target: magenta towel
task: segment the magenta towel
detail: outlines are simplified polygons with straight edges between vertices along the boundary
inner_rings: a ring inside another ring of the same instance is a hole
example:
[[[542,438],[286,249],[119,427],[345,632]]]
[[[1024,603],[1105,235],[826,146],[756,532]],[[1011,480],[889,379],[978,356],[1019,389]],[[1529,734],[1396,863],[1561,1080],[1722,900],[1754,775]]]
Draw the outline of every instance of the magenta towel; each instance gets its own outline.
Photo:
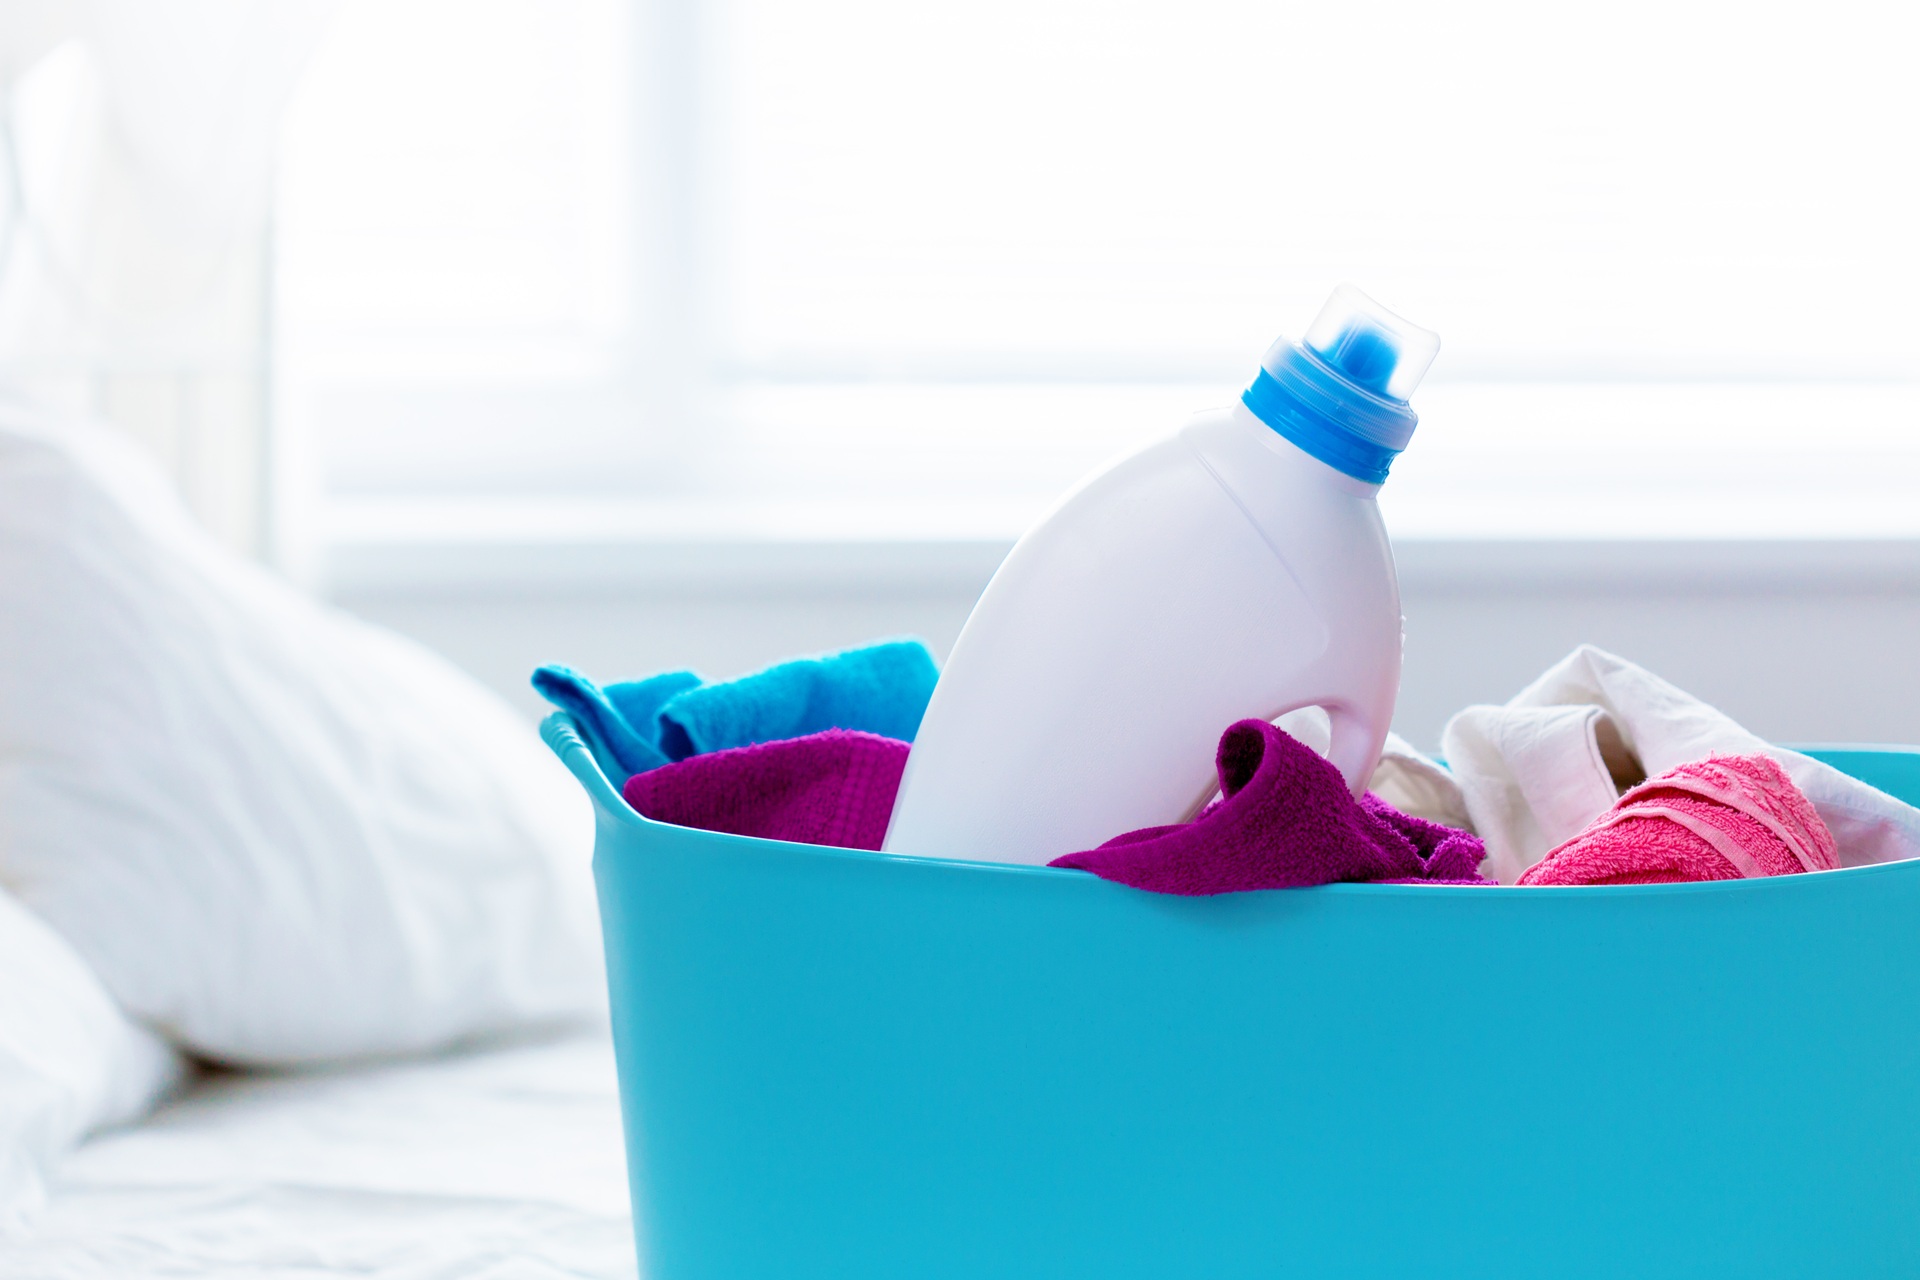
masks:
[[[1666,883],[1767,876],[1833,869],[1837,864],[1836,843],[1818,813],[1774,760],[1758,756],[1712,757],[1679,766],[1626,792],[1612,809],[1519,876],[1519,885],[1588,885]]]
[[[904,742],[864,732],[835,729],[805,736],[698,755],[630,777],[622,791],[627,802],[643,816],[678,825],[756,837],[866,850],[880,849],[910,747]]]
[[[1472,834],[1406,815],[1369,793],[1356,803],[1335,767],[1274,725],[1250,718],[1230,726],[1221,738],[1215,759],[1222,797],[1189,823],[1130,831],[1092,850],[1064,855],[1048,865],[1081,869],[1139,888],[1168,894],[1203,895],[1244,890],[1299,887],[1342,881],[1427,882],[1493,884],[1477,873],[1485,845]]]

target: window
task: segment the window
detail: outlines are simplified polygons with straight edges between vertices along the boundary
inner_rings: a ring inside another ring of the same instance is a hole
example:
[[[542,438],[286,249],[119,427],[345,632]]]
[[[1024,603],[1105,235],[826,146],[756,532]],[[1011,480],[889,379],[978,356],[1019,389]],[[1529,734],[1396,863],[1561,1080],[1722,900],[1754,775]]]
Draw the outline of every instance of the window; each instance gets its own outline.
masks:
[[[1087,466],[1236,393],[1275,334],[1302,330],[1332,286],[1347,279],[1444,338],[1440,360],[1415,400],[1424,424],[1382,498],[1397,534],[1890,536],[1920,533],[1919,185],[1908,136],[1920,90],[1907,65],[1917,18],[1882,5],[1387,3],[1363,6],[1211,0],[1181,4],[992,0],[961,6],[843,0],[348,0],[297,101],[280,191],[280,317],[286,412],[322,455],[334,527],[423,504],[652,512],[669,524],[774,519],[800,525],[1012,532]]]

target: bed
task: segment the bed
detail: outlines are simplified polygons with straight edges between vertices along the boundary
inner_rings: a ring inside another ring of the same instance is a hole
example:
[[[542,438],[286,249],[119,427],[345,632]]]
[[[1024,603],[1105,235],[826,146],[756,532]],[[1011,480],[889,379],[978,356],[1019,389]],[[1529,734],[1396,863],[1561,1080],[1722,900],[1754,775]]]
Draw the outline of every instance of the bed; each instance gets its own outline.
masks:
[[[611,1050],[604,1030],[389,1064],[293,1073],[202,1075],[179,1097],[136,1126],[98,1135],[63,1162],[46,1206],[25,1237],[0,1245],[0,1274],[11,1280],[98,1280],[172,1276],[290,1280],[343,1276],[382,1280],[601,1278],[636,1275]]]
[[[0,1277],[604,1277],[635,1273],[611,1054],[606,1031],[535,1041],[537,1028],[605,1026],[605,984],[589,868],[590,809],[521,715],[435,655],[320,604],[217,544],[191,522],[162,472],[122,436],[0,395]],[[187,1059],[248,1067],[180,1080]]]

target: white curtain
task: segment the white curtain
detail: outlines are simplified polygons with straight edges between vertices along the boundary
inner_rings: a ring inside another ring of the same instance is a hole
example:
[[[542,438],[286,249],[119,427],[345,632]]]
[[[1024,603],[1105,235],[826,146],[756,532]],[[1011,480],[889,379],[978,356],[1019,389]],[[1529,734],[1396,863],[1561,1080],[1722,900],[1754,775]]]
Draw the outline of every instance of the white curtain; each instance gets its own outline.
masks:
[[[280,115],[331,6],[328,0],[8,0],[0,6],[0,380],[13,390],[113,421],[147,442],[168,466],[192,509],[220,537],[253,555],[271,554],[270,495],[275,486],[269,379],[270,221],[267,201]]]

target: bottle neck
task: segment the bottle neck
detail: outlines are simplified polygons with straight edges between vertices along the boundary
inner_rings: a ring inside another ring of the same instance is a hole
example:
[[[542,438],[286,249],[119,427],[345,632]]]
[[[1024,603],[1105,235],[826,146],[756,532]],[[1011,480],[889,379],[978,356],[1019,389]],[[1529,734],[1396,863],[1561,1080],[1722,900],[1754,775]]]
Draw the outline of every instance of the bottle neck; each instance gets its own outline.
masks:
[[[1311,474],[1319,485],[1351,498],[1371,500],[1377,498],[1382,485],[1359,479],[1302,449],[1254,415],[1244,402],[1238,402],[1226,411],[1241,438],[1249,442],[1257,442],[1260,454],[1284,456],[1305,474]],[[1221,475],[1222,482],[1237,492],[1239,487]]]
[[[1258,420],[1314,458],[1352,478],[1376,486],[1386,481],[1392,462],[1409,442],[1417,418],[1406,404],[1376,396],[1350,383],[1305,349],[1290,343],[1278,343],[1240,399]]]

